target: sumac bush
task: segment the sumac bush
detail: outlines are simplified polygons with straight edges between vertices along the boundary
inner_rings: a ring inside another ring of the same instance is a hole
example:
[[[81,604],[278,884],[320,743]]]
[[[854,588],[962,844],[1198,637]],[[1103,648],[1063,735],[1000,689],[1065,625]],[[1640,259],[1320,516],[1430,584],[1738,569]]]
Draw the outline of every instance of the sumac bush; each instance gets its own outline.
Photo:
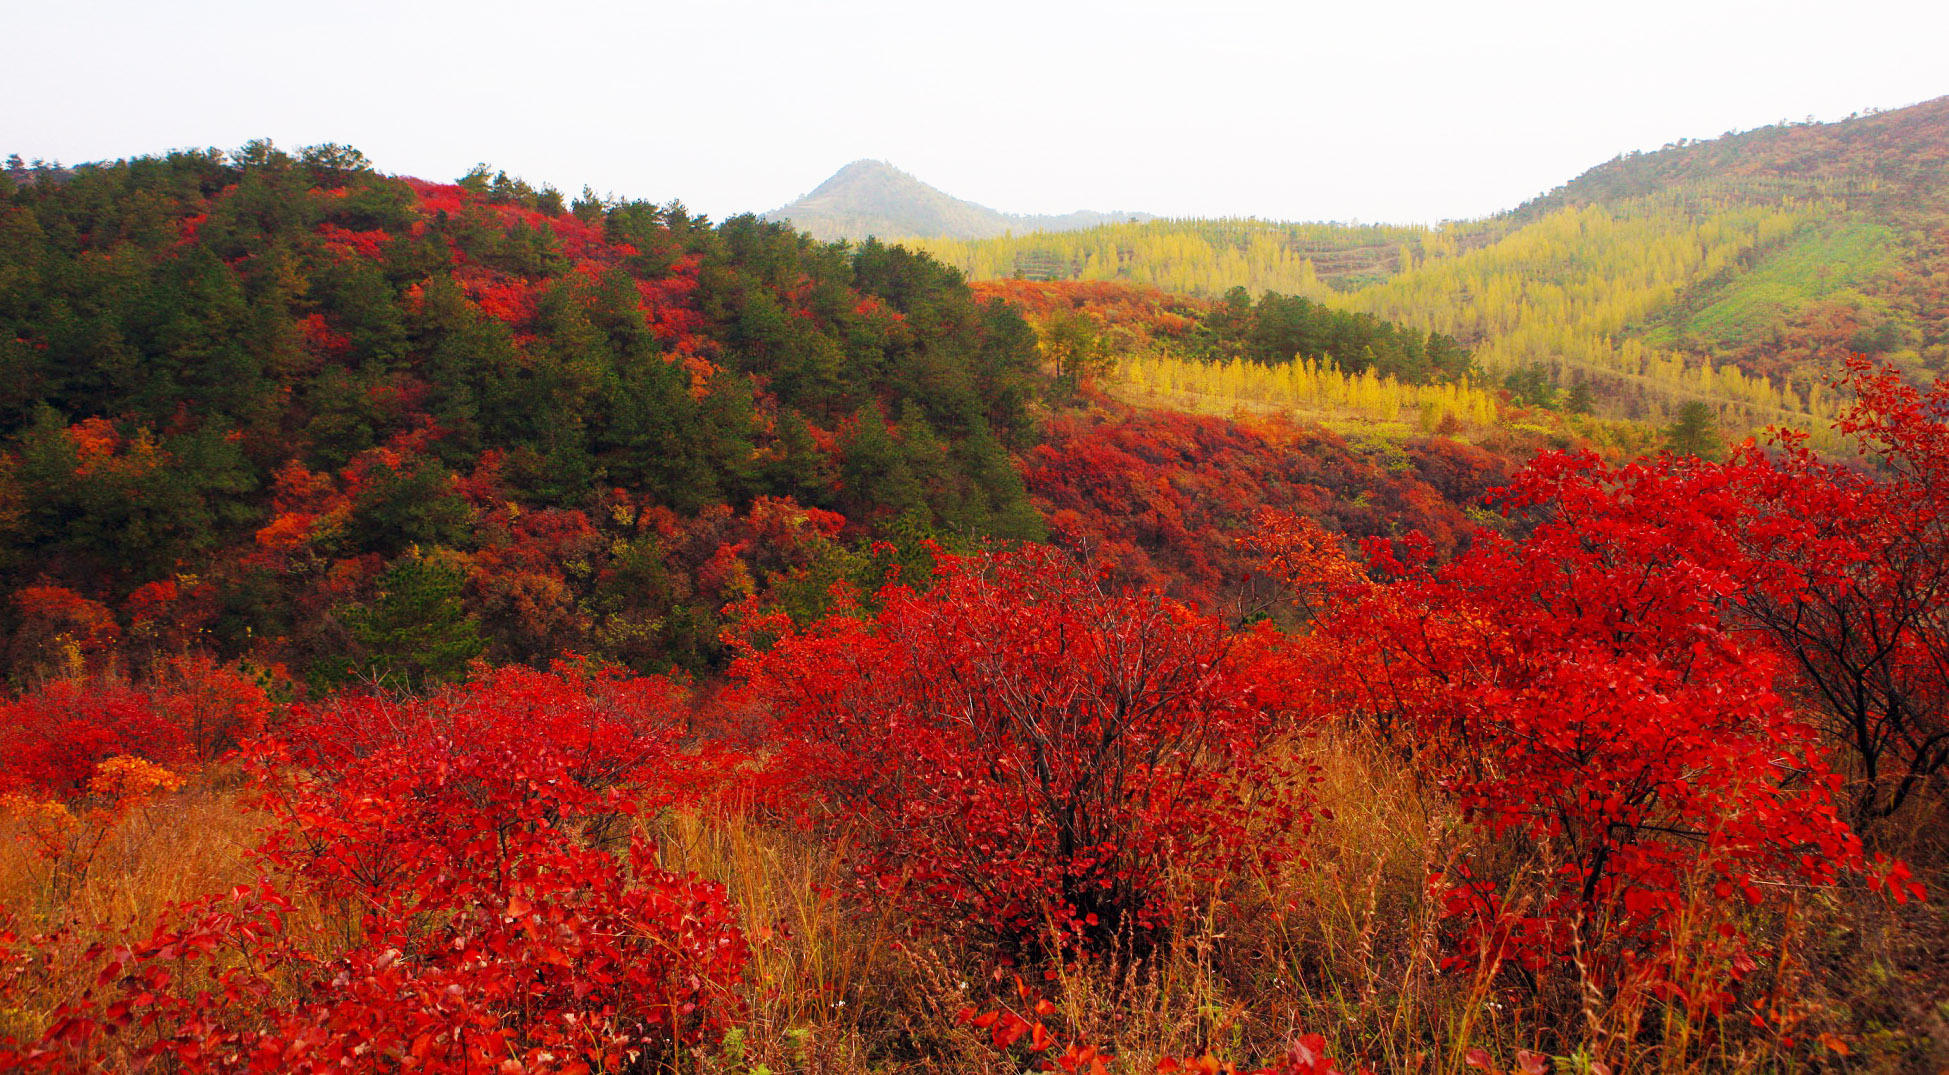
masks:
[[[983,928],[1006,947],[1031,946],[1052,939],[1101,945],[1123,930],[1147,945],[1166,926],[1176,899],[1195,887],[1206,891],[1292,856],[1309,823],[1305,774],[1286,765],[1275,741],[1283,726],[1259,699],[1220,621],[1153,594],[1112,588],[1056,551],[1033,547],[971,559],[942,558],[927,591],[892,584],[878,595],[878,612],[832,616],[801,631],[779,617],[766,627],[780,633],[774,646],[742,657],[735,671],[776,716],[777,769],[817,795],[831,824],[859,826],[862,875],[885,894],[934,919]]]
[[[0,791],[16,790],[63,797],[82,793],[100,761],[117,756],[131,756],[170,766],[188,762],[206,763],[223,756],[266,727],[273,707],[261,686],[235,668],[202,656],[185,656],[158,663],[152,675],[140,684],[109,674],[54,680],[12,699],[0,700]]]
[[[144,940],[93,953],[100,966],[94,989],[62,1006],[43,1040],[16,1053],[19,1062],[51,1070],[84,1071],[117,1053],[133,1067],[157,1062],[190,1071],[420,1070],[437,1072],[647,1070],[668,1060],[679,1046],[716,1035],[734,1012],[747,948],[721,885],[664,871],[626,822],[641,808],[663,802],[687,761],[675,748],[683,693],[666,681],[508,668],[421,702],[349,697],[294,713],[282,736],[253,750],[264,807],[276,821],[259,853],[273,882],[186,906]],[[294,899],[322,908],[333,929],[310,937],[292,928]]]
[[[1732,481],[1746,509],[1730,531],[1759,576],[1738,606],[1740,619],[1764,632],[1794,671],[1790,694],[1820,723],[1847,763],[1847,801],[1853,820],[1865,830],[1914,802],[1949,793],[1949,379],[1922,393],[1893,371],[1858,358],[1849,364],[1845,382],[1858,399],[1837,424],[1855,439],[1865,466],[1824,461],[1791,436],[1768,451],[1748,443],[1721,467],[1705,466],[1693,481]]]
[[[154,693],[118,679],[60,679],[10,700],[0,701],[0,791],[13,790],[66,798],[83,793],[99,762],[114,756],[139,756],[161,764],[177,764],[189,755],[189,742],[184,730],[160,704]]]
[[[1579,966],[1585,988],[1644,988],[1707,1010],[1724,1010],[1753,955],[1735,912],[1750,905],[1772,904],[1793,887],[1828,884],[1865,866],[1860,842],[1834,807],[1839,778],[1828,769],[1818,733],[1774,692],[1783,665],[1763,641],[1729,623],[1725,606],[1756,578],[1726,524],[1742,507],[1728,481],[1674,483],[1669,459],[1609,469],[1588,455],[1560,454],[1539,458],[1506,492],[1506,503],[1533,527],[1520,543],[1486,536],[1449,565],[1429,567],[1423,545],[1371,543],[1365,572],[1341,572],[1328,611],[1302,645],[1308,660],[1328,670],[1319,704],[1390,730],[1396,743],[1455,800],[1482,837],[1436,884],[1448,915],[1457,926],[1453,962],[1506,966],[1538,988],[1565,983]]]

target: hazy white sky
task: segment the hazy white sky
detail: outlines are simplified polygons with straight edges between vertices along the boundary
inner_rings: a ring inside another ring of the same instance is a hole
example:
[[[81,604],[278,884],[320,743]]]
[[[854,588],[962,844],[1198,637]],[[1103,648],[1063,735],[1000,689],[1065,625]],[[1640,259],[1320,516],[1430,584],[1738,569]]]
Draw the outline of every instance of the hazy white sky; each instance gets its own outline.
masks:
[[[1792,119],[1892,108],[1949,93],[1949,4],[1938,0],[1829,2],[1717,0],[1411,2],[1034,2],[593,0],[579,5],[440,0],[202,0],[6,0],[0,11],[0,152],[73,162],[270,137],[286,148],[328,140],[356,145],[384,171],[450,180],[482,160],[539,184],[685,203],[714,217],[780,206],[854,158],[880,157],[957,196],[1013,212],[1128,209],[1175,215],[1430,222],[1504,210],[1622,151]]]

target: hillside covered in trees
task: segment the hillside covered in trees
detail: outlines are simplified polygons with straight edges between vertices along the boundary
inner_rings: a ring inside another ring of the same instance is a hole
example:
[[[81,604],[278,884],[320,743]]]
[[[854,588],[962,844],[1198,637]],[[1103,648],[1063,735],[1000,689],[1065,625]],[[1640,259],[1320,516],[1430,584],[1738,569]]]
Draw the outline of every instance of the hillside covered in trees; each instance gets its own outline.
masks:
[[[708,665],[717,647],[716,609],[755,588],[796,587],[816,607],[827,583],[870,567],[869,541],[1041,536],[1008,452],[1034,436],[1027,407],[1038,360],[1034,334],[1013,310],[976,300],[955,273],[897,247],[833,248],[747,216],[713,226],[674,206],[575,200],[480,171],[451,186],[378,175],[355,152],[320,146],[295,157],[259,144],[234,158],[189,152],[95,167],[0,188],[0,570],[14,599],[2,613],[15,668],[63,659],[49,640],[168,649],[188,636],[314,677],[453,675],[469,658],[516,659],[569,650],[647,667]]]
[[[1452,340],[1296,297],[1228,295],[1225,302],[1044,286],[969,288],[952,269],[896,246],[827,244],[748,216],[713,225],[674,205],[573,199],[480,168],[453,186],[379,175],[354,151],[326,145],[291,155],[257,143],[236,154],[181,153],[8,180],[0,224],[0,579],[7,666],[20,676],[124,654],[136,664],[190,646],[279,668],[317,688],[372,678],[409,686],[456,678],[471,659],[534,661],[567,651],[645,671],[721,666],[723,608],[756,597],[809,617],[829,605],[834,584],[868,587],[931,541],[953,548],[1046,535],[1048,510],[1103,514],[1076,532],[1118,533],[1126,504],[1031,488],[1048,414],[1111,369],[1127,381],[1145,354],[1187,377],[1253,366],[1376,406],[1418,414],[1494,416],[1494,405],[1467,386],[1471,357]],[[1237,557],[1160,551],[1172,591],[1195,600],[1244,583]],[[1180,457],[1173,466],[1247,480],[1260,449]],[[1238,523],[1287,494],[1231,508]]]
[[[1687,403],[1707,404],[1724,427],[1754,429],[1777,423],[1824,426],[1836,406],[1823,387],[1829,370],[1850,352],[1874,354],[1923,377],[1941,373],[1949,359],[1944,313],[1949,287],[1949,200],[1943,185],[1949,151],[1949,98],[1830,124],[1789,124],[1622,157],[1501,217],[1429,227],[1386,228],[1248,221],[1156,221],[1062,234],[921,245],[977,279],[1123,281],[1216,298],[1233,286],[1309,297],[1455,337],[1495,381],[1518,376],[1561,402],[1584,382],[1598,414],[1666,423]]]

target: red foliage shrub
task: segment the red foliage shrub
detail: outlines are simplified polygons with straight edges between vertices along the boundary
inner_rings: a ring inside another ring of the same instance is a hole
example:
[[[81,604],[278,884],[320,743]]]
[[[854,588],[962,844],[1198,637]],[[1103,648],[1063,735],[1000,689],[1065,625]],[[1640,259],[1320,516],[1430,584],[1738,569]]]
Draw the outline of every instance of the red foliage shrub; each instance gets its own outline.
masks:
[[[1900,810],[1926,788],[1942,795],[1949,772],[1949,380],[1940,381],[1926,394],[1908,385],[1893,371],[1856,358],[1845,379],[1859,400],[1838,425],[1856,438],[1869,470],[1824,462],[1791,438],[1771,456],[1749,445],[1721,468],[1703,468],[1705,475],[1727,474],[1747,505],[1731,534],[1760,576],[1738,609],[1743,619],[1763,631],[1794,669],[1793,693],[1845,751],[1853,781],[1849,791],[1856,823],[1867,826]]]
[[[1151,350],[1144,344],[1153,339],[1183,337],[1218,305],[1208,300],[1172,294],[1151,287],[1107,281],[1042,281],[1010,280],[976,281],[971,285],[977,296],[987,300],[1000,299],[1039,320],[1057,313],[1084,311],[1115,333],[1130,350]]]
[[[328,223],[320,224],[318,230],[326,249],[335,259],[343,261],[359,259],[380,260],[382,247],[391,241],[391,236],[383,230],[353,231]]]
[[[184,654],[203,639],[204,633],[218,613],[216,588],[208,583],[181,585],[175,580],[166,579],[137,587],[122,604],[128,623],[126,655],[136,668],[159,656]]]
[[[663,681],[508,670],[421,703],[353,697],[295,715],[285,741],[264,744],[256,755],[265,805],[279,822],[259,853],[316,899],[343,908],[346,941],[321,953],[289,937],[288,898],[267,885],[187,906],[144,941],[103,952],[94,990],[58,1011],[48,1034],[20,1055],[29,1066],[58,1071],[89,1070],[109,1050],[124,1050],[133,1064],[164,1062],[186,1071],[338,1071],[350,1067],[462,1072],[617,1070],[718,1032],[737,1004],[728,987],[741,975],[747,949],[721,886],[660,870],[652,850],[617,824],[648,803],[633,785],[670,788],[681,767],[672,745],[681,694]]]
[[[101,761],[119,755],[136,756],[169,765],[184,759],[189,749],[183,729],[157,708],[153,695],[120,680],[54,680],[36,691],[0,703],[0,791],[21,790],[65,798],[82,792]]]
[[[272,704],[256,680],[206,656],[192,655],[159,662],[149,680],[139,685],[114,676],[62,679],[9,700],[0,700],[0,791],[23,790],[64,798],[82,793],[102,760],[123,755],[172,766],[185,762],[211,762],[266,728]]]
[[[466,279],[468,293],[488,316],[518,326],[528,324],[535,316],[540,286],[533,282],[520,278]]]
[[[1456,799],[1492,847],[1440,880],[1449,914],[1464,926],[1458,961],[1511,961],[1533,980],[1545,979],[1578,957],[1601,987],[1649,983],[1669,995],[1691,987],[1689,1001],[1719,1011],[1732,999],[1726,988],[1750,962],[1730,918],[1710,909],[1772,901],[1782,883],[1828,884],[1864,866],[1859,840],[1837,816],[1832,795],[1840,780],[1826,768],[1816,730],[1793,713],[1772,688],[1782,666],[1765,645],[1726,623],[1725,602],[1755,578],[1731,534],[1743,504],[1727,481],[1673,480],[1673,460],[1608,470],[1588,455],[1552,455],[1533,463],[1509,491],[1510,509],[1530,513],[1536,528],[1521,544],[1486,538],[1450,565],[1429,568],[1425,543],[1370,547],[1372,576],[1393,576],[1385,585],[1357,575],[1339,585],[1333,607],[1304,645],[1334,673],[1318,704],[1402,731],[1398,740]]]
[[[865,828],[862,872],[871,884],[927,916],[977,925],[1012,948],[1032,944],[1052,925],[1063,939],[1101,945],[1125,927],[1144,938],[1167,926],[1179,885],[1214,886],[1290,855],[1310,820],[1303,808],[1304,775],[1284,771],[1268,745],[1276,726],[1237,666],[1222,623],[1154,595],[1111,590],[1051,550],[1032,548],[973,561],[943,558],[931,591],[888,586],[872,618],[836,615],[798,632],[780,617],[762,626],[782,633],[773,649],[744,656],[734,670],[776,712],[779,770],[819,794],[836,822]]]
[[[190,759],[206,763],[229,753],[264,731],[271,717],[272,703],[260,683],[231,665],[222,664],[205,655],[188,655],[166,661],[155,670],[150,687],[154,705],[164,719],[182,735]]]

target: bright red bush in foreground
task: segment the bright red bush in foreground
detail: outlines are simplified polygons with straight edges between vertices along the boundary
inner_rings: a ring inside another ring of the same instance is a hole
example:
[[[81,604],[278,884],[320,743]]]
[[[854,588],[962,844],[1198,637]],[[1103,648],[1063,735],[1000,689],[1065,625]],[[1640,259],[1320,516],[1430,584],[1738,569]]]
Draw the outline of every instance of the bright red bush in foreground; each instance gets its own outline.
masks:
[[[889,586],[872,617],[834,616],[800,633],[774,621],[784,634],[770,651],[745,657],[736,670],[777,713],[781,771],[801,777],[839,821],[865,829],[864,872],[887,893],[933,918],[978,925],[1012,946],[1028,943],[1052,927],[1065,938],[1100,944],[1125,927],[1142,936],[1164,925],[1180,885],[1212,886],[1290,856],[1309,819],[1303,808],[1305,775],[1286,771],[1270,747],[1278,728],[1236,659],[1223,623],[1152,594],[1112,591],[1055,551],[1033,547],[977,560],[944,559],[931,591]]]
[[[1739,606],[1741,619],[1761,629],[1794,670],[1793,694],[1847,753],[1853,780],[1847,795],[1855,823],[1867,827],[1898,812],[1932,786],[1940,795],[1949,766],[1949,379],[1921,393],[1892,371],[1856,358],[1846,376],[1859,401],[1838,424],[1857,439],[1866,468],[1822,461],[1793,438],[1771,453],[1748,444],[1724,468],[1700,467],[1689,481],[1696,486],[1723,471],[1746,507],[1729,531],[1759,576]]]
[[[104,952],[95,990],[63,1007],[46,1037],[14,1059],[49,1070],[87,1070],[110,1052],[126,1050],[131,1062],[164,1061],[190,1071],[321,1071],[380,1067],[442,1072],[611,1070],[720,1031],[737,1004],[729,988],[741,974],[747,950],[721,886],[659,869],[652,848],[625,833],[630,814],[646,804],[636,785],[658,786],[672,771],[681,694],[667,682],[509,669],[422,703],[349,698],[295,715],[284,738],[257,753],[265,804],[279,823],[260,852],[267,863],[295,879],[289,895],[268,884],[187,907],[145,940]],[[346,934],[340,943],[291,933],[290,895],[335,908]]]
[[[1729,911],[1775,900],[1783,885],[1828,884],[1864,865],[1860,842],[1837,814],[1832,793],[1841,781],[1828,770],[1819,736],[1773,690],[1784,667],[1763,641],[1727,623],[1724,608],[1755,576],[1726,527],[1742,505],[1727,483],[1672,482],[1672,460],[1607,469],[1589,455],[1553,455],[1537,460],[1508,491],[1510,510],[1528,512],[1536,528],[1521,544],[1485,538],[1448,566],[1429,568],[1416,547],[1370,546],[1370,575],[1345,578],[1301,657],[1335,669],[1318,703],[1398,732],[1396,741],[1455,798],[1489,843],[1438,880],[1448,914],[1464,927],[1457,960],[1508,963],[1535,985],[1581,962],[1591,984],[1608,990],[1636,983],[1715,1011],[1730,1003],[1729,985],[1752,963]]]

